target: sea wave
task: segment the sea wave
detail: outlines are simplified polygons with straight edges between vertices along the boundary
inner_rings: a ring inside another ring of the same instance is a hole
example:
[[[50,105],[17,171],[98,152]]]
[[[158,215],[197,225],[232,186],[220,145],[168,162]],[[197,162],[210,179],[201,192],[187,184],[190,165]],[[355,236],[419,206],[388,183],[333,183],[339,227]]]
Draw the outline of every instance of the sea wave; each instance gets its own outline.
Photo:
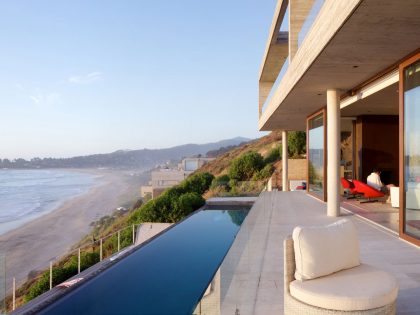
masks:
[[[4,233],[42,215],[50,212],[60,206],[63,202],[86,192],[95,184],[97,176],[91,174],[64,170],[0,170],[0,234]]]

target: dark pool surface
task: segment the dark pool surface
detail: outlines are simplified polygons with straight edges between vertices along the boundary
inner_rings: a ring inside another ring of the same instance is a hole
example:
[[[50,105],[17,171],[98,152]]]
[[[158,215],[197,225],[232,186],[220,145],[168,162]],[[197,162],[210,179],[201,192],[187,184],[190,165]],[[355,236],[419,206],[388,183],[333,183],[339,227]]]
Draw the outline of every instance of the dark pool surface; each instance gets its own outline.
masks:
[[[231,246],[240,227],[249,210],[212,210],[199,211],[117,263],[113,266],[55,302],[40,312],[42,314],[178,314],[191,314],[199,301]]]

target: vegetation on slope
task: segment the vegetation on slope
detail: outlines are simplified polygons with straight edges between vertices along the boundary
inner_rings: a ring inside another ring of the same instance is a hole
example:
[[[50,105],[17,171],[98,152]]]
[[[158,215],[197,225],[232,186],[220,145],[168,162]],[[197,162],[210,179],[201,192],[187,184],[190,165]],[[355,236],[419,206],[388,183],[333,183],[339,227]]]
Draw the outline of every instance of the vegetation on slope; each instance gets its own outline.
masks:
[[[221,155],[214,160],[203,166],[200,171],[207,171],[216,176],[212,183],[209,191],[205,194],[205,198],[209,198],[215,196],[225,196],[256,195],[260,193],[267,181],[272,175],[278,165],[282,157],[281,142],[281,132],[272,132],[271,134],[243,145]],[[306,152],[306,136],[305,132],[289,132],[288,141],[288,156],[294,158],[300,158]]]
[[[264,158],[266,164],[280,160],[282,156],[281,147],[281,131],[274,131],[265,136],[246,143],[216,157],[216,159],[204,165],[199,171],[202,172],[208,172],[217,177],[221,175],[228,174],[230,165],[234,159],[248,152],[256,152],[261,154]],[[306,133],[299,131],[292,131],[288,133],[288,149],[289,157],[294,158],[301,158],[306,152]]]

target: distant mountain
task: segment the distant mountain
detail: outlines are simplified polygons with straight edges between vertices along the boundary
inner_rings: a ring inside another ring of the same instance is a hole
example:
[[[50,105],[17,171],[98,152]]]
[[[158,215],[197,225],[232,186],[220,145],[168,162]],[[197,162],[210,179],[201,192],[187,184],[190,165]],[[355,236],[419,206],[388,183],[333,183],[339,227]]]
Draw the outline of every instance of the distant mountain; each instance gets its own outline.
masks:
[[[212,143],[200,144],[188,144],[162,149],[121,150],[116,151],[111,153],[72,157],[73,158],[34,158],[30,160],[20,159],[16,159],[11,161],[7,159],[0,159],[0,168],[28,169],[45,168],[101,168],[124,169],[133,169],[146,170],[169,161],[178,161],[185,157],[197,156],[198,155],[206,156],[207,152],[212,151],[216,151],[224,147],[235,146],[249,141],[251,139],[240,137],[224,140]]]

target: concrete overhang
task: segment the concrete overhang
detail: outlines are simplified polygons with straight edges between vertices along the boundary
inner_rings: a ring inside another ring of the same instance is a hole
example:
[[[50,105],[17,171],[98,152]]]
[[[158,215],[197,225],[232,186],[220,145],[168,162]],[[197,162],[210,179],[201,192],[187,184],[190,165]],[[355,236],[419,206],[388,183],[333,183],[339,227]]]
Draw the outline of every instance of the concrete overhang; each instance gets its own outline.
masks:
[[[260,67],[259,80],[261,82],[274,82],[276,79],[284,62],[287,58],[288,54],[288,32],[280,32],[280,27],[284,17],[287,7],[288,0],[278,0],[268,38],[262,62]]]
[[[266,130],[284,129],[289,130],[306,130],[306,117],[326,105],[326,90],[333,88],[341,90],[343,96],[350,91],[393,65],[397,66],[399,61],[419,48],[420,38],[420,1],[416,0],[395,1],[391,0],[371,0],[367,1],[355,0],[340,1],[332,0],[326,0],[304,41],[298,50],[266,109],[262,114],[259,121],[259,130]],[[390,93],[396,89],[394,85],[386,90]]]

